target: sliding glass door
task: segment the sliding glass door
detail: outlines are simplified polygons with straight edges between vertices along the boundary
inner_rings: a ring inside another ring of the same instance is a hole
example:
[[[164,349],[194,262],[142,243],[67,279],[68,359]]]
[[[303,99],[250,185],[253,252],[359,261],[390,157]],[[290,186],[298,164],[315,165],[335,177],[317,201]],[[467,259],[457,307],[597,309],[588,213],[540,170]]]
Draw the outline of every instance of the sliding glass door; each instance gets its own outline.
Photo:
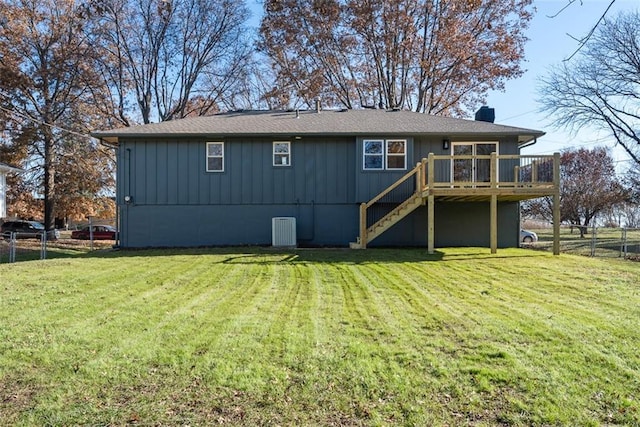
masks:
[[[488,156],[493,152],[498,152],[498,144],[495,142],[483,142],[479,143],[467,142],[452,143],[452,154],[454,157],[452,160],[452,180],[455,182],[490,182],[490,158],[476,158],[476,156]],[[463,157],[457,159],[456,156]]]

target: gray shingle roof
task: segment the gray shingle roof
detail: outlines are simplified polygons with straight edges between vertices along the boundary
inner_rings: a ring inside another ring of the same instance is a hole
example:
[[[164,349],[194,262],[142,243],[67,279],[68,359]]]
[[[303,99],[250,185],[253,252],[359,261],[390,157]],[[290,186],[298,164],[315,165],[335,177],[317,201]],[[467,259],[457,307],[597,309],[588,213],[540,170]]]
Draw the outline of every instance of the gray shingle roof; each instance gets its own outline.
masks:
[[[521,143],[527,142],[545,134],[541,131],[478,121],[429,115],[407,111],[367,110],[324,110],[320,112],[311,111],[246,111],[223,113],[211,116],[190,118],[125,128],[93,132],[92,136],[102,139],[108,142],[117,143],[119,138],[126,137],[211,136],[259,136],[263,135],[284,136],[311,135],[351,135],[356,136],[417,135],[470,136],[517,136]]]

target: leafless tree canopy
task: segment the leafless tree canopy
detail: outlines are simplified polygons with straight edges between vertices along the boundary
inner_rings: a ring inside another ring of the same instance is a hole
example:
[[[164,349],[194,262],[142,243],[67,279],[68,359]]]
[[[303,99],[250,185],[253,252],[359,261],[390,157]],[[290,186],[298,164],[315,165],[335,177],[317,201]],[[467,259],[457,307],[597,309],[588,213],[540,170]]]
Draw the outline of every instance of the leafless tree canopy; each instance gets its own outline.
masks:
[[[104,204],[105,195],[113,191],[113,154],[86,136],[90,130],[118,125],[126,126],[139,121],[166,120],[210,113],[239,90],[246,74],[244,67],[250,55],[250,38],[244,26],[249,14],[242,1],[228,0],[6,0],[0,3],[0,118],[4,131],[0,136],[0,160],[26,169],[28,173],[11,177],[11,205],[20,216],[32,216],[39,197],[44,197],[44,220],[47,228],[53,228],[55,217],[91,215]]]
[[[157,120],[163,121],[195,115],[204,115],[215,111],[224,98],[231,95],[239,84],[250,54],[250,38],[245,27],[249,12],[241,0],[93,0],[89,12],[97,17],[98,27],[103,37],[100,47],[103,53],[103,76],[113,92],[112,104],[124,124],[128,125],[130,120],[127,114],[128,93],[133,92],[140,119],[145,123]]]
[[[636,12],[628,12],[611,19],[605,19],[575,58],[552,69],[548,76],[542,79],[540,100],[543,107],[556,126],[574,131],[584,127],[595,127],[608,131],[636,163],[640,163],[637,148],[640,142],[640,14]]]

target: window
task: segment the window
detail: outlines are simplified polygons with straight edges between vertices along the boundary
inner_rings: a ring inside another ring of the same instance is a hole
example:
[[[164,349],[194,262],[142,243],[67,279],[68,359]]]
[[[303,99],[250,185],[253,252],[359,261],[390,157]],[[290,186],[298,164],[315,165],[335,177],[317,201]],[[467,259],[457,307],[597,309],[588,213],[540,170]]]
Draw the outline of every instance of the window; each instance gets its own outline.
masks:
[[[406,140],[386,140],[386,169],[392,170],[395,169],[406,169]]]
[[[383,160],[384,154],[383,149],[384,141],[380,140],[365,140],[363,143],[363,168],[367,170],[383,170]]]
[[[207,159],[206,172],[224,172],[224,142],[207,142],[206,146],[207,152]]]
[[[363,170],[402,170],[406,169],[406,165],[407,157],[406,153],[407,149],[407,144],[406,140],[363,140]]]
[[[289,141],[274,141],[273,144],[273,166],[291,166],[291,145]]]

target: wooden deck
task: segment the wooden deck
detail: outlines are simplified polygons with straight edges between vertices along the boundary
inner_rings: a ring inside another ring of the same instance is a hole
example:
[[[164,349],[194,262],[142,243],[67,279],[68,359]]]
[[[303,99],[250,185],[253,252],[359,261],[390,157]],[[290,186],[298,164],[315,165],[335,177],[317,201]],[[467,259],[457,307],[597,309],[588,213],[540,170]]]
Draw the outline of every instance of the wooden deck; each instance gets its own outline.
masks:
[[[497,202],[513,202],[548,196],[553,196],[554,254],[559,254],[559,237],[560,215],[559,197],[560,167],[560,153],[549,156],[503,155],[493,154],[486,156],[438,156],[431,153],[404,176],[368,202],[360,205],[360,235],[357,241],[350,246],[354,248],[366,248],[368,243],[379,236],[420,206],[426,204],[428,209],[428,253],[434,253],[435,226],[434,215],[435,201],[456,202],[490,202],[490,245],[492,254],[497,251]],[[376,205],[393,200],[396,205],[392,210],[386,211],[381,215],[371,215]]]

